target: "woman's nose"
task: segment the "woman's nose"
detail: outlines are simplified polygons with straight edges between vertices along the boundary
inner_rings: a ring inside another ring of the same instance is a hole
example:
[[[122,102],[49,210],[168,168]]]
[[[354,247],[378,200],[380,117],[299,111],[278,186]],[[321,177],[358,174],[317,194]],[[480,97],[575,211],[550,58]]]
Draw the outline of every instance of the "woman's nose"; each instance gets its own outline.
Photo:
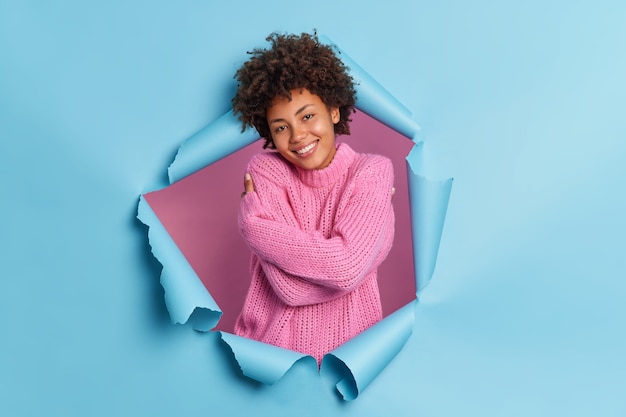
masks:
[[[292,132],[292,137],[291,139],[293,143],[297,143],[303,140],[306,136],[306,132],[304,128],[301,126],[297,125],[293,127]]]

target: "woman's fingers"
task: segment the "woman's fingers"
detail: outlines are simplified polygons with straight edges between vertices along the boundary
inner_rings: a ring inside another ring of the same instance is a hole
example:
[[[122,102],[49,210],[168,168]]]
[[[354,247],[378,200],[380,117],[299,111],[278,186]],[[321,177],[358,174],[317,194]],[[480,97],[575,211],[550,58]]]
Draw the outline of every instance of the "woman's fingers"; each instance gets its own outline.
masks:
[[[252,178],[250,174],[246,172],[244,179],[244,191],[241,196],[245,196],[247,193],[252,192],[254,191],[254,187]]]
[[[244,187],[246,192],[252,192],[254,191],[254,187],[252,178],[250,174],[248,173],[246,173],[244,181]]]

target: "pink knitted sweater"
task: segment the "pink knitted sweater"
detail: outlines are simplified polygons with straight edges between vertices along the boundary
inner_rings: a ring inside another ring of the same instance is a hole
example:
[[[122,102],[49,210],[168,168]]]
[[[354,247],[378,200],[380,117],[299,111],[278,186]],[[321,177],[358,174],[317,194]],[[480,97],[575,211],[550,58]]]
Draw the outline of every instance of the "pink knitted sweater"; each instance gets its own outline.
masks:
[[[247,171],[252,177],[256,192],[249,193],[242,199],[239,215],[239,226],[243,237],[252,251],[251,264],[251,283],[243,309],[236,323],[235,334],[311,355],[319,361],[327,353],[380,320],[382,316],[376,269],[390,251],[394,234],[394,216],[391,200],[393,181],[393,168],[390,160],[380,155],[357,154],[346,144],[340,144],[330,165],[322,170],[305,170],[288,163],[277,153],[262,153],[252,158]]]

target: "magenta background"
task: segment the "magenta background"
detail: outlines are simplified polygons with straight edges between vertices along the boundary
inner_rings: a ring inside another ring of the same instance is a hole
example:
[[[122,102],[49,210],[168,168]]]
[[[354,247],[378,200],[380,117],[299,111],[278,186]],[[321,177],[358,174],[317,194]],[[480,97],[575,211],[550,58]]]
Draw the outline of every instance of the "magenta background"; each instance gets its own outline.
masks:
[[[146,199],[192,267],[223,311],[223,315],[216,329],[232,332],[236,318],[241,310],[250,279],[248,269],[250,252],[237,230],[237,213],[246,165],[251,156],[263,150],[261,140],[256,142],[161,190],[145,194]],[[416,297],[411,232],[411,226],[405,158],[413,146],[412,141],[361,112],[356,112],[351,125],[352,135],[338,137],[338,142],[348,142],[357,152],[384,154],[393,160],[396,192],[394,199],[394,207],[396,216],[395,239],[391,252],[379,269],[379,280],[384,316],[388,315]]]

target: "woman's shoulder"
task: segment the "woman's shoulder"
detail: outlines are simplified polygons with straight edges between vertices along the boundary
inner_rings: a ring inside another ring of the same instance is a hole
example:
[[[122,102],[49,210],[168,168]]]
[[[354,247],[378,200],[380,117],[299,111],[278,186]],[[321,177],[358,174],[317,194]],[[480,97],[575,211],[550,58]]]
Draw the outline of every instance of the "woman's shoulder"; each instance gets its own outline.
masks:
[[[357,153],[353,167],[353,172],[355,176],[364,177],[387,177],[389,176],[393,177],[393,165],[391,159],[383,155],[366,153]]]
[[[283,179],[289,174],[290,170],[289,164],[276,152],[268,151],[270,152],[262,152],[253,156],[248,163],[247,172],[254,176],[255,175],[261,175],[270,179],[278,180]]]

